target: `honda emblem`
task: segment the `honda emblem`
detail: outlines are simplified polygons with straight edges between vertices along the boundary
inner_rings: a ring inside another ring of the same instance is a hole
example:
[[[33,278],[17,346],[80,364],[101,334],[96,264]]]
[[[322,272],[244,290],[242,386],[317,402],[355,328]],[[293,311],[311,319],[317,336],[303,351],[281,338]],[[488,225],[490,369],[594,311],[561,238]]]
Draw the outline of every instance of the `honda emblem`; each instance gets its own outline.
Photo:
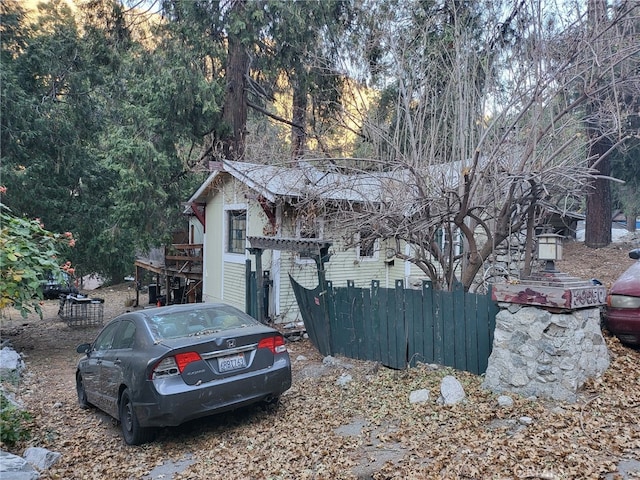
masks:
[[[226,343],[227,344],[227,348],[235,348],[236,344],[236,340],[234,339],[228,339]]]

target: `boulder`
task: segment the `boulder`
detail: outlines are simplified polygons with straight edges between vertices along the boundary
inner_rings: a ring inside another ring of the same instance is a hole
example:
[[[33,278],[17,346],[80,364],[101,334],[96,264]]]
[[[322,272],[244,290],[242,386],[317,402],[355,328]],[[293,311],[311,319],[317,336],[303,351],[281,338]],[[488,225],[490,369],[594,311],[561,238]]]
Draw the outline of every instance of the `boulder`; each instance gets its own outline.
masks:
[[[35,480],[39,479],[40,475],[27,461],[20,457],[0,450],[0,478],[3,480]]]
[[[455,377],[448,375],[442,379],[441,386],[441,395],[439,398],[438,403],[446,405],[454,405],[464,400],[465,396],[464,389],[459,381]]]
[[[421,390],[416,390],[411,392],[409,398],[410,404],[421,403],[425,403],[429,400],[430,396],[429,391],[428,389],[419,389]]]
[[[47,449],[39,447],[31,447],[26,449],[23,455],[26,461],[40,470],[47,470],[59,460],[61,456],[60,453],[51,451]]]
[[[0,351],[0,375],[4,376],[11,375],[15,375],[19,376],[24,368],[24,363],[20,354],[10,347],[3,347]]]

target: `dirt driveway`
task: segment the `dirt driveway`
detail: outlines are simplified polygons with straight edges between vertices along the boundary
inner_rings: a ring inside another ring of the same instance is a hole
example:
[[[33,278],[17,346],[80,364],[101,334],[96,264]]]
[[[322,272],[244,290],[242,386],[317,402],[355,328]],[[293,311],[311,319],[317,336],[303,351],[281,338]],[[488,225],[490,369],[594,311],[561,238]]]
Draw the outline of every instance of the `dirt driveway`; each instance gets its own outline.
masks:
[[[289,343],[295,379],[277,412],[253,408],[200,420],[175,428],[163,429],[155,442],[137,448],[124,445],[116,422],[95,410],[79,410],[74,385],[75,345],[93,339],[99,327],[70,327],[58,319],[56,302],[46,302],[44,319],[14,317],[2,321],[2,337],[23,353],[28,367],[21,381],[13,386],[18,398],[34,416],[32,438],[10,450],[20,455],[27,446],[45,447],[63,454],[61,460],[40,478],[47,479],[340,479],[533,478],[556,479],[579,478],[629,478],[640,475],[636,462],[640,457],[640,352],[621,346],[616,340],[607,337],[612,365],[602,378],[585,385],[577,403],[544,402],[513,396],[513,406],[499,407],[496,396],[480,389],[481,377],[427,365],[404,371],[394,371],[370,362],[341,359],[326,363],[307,340]],[[437,404],[441,378],[452,373],[463,383],[467,396],[466,402],[452,407]],[[125,284],[94,293],[105,299],[105,320],[125,310],[125,302],[132,295]],[[409,404],[409,394],[416,389],[429,389],[431,400],[422,404]],[[629,466],[636,471],[623,477],[610,473]],[[341,387],[338,380],[350,374],[352,381]],[[621,251],[616,262],[624,262],[625,251]],[[595,258],[594,270],[603,261]]]

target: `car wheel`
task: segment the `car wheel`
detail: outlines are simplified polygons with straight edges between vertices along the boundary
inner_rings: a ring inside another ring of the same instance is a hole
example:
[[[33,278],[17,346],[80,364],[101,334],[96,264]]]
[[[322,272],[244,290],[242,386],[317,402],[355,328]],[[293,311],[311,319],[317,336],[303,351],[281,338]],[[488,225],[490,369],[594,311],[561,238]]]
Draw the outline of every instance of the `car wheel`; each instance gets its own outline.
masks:
[[[125,442],[130,445],[138,445],[149,442],[153,439],[153,430],[150,428],[141,427],[134,410],[129,390],[125,389],[122,393],[120,398],[119,413],[121,425],[121,428]]]
[[[92,405],[88,402],[83,380],[82,377],[79,373],[76,376],[76,386],[78,401],[79,405],[81,409],[87,409]]]

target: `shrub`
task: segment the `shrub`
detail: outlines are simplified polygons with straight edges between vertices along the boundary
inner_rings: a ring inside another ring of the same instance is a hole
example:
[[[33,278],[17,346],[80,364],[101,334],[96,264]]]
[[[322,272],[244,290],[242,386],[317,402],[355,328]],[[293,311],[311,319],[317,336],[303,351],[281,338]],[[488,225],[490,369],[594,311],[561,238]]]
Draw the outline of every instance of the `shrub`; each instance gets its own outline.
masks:
[[[31,415],[27,412],[18,408],[10,402],[2,392],[0,392],[0,442],[10,447],[14,445],[19,441],[28,439],[30,436],[29,424],[32,419]]]

